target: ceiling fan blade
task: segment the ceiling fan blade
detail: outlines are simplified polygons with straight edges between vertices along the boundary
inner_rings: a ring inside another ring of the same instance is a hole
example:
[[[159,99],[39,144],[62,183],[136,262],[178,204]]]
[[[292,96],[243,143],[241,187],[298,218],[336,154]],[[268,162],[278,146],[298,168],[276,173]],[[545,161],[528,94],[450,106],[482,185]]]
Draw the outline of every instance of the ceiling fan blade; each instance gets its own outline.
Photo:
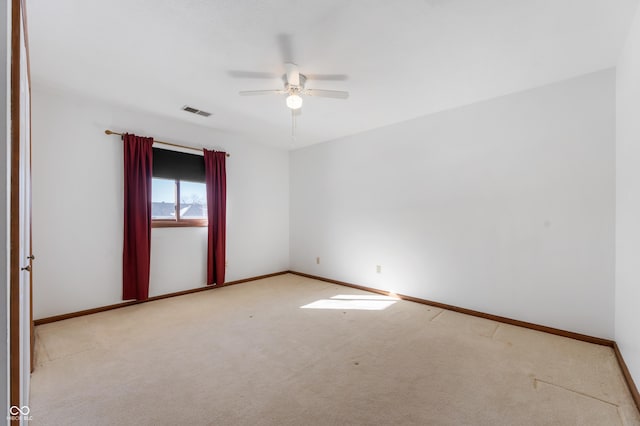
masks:
[[[308,80],[312,80],[335,81],[343,81],[348,80],[348,75],[344,74],[305,74]]]
[[[349,93],[345,91],[324,90],[314,89],[307,89],[303,91],[303,95],[322,97],[342,99],[346,99],[349,97]]]
[[[288,63],[293,61],[292,36],[288,34],[282,33],[277,35],[277,41],[281,55],[282,63]]]
[[[271,94],[284,94],[287,92],[286,91],[279,89],[275,90],[259,90],[245,91],[241,91],[238,93],[242,96],[266,95]]]
[[[300,77],[298,67],[296,64],[292,63],[288,62],[290,63],[285,63],[286,73],[287,77],[287,81],[290,85],[295,86],[299,86],[300,84]]]
[[[282,77],[279,75],[274,73],[264,72],[260,72],[241,70],[228,70],[228,75],[235,78],[258,79],[276,79]]]

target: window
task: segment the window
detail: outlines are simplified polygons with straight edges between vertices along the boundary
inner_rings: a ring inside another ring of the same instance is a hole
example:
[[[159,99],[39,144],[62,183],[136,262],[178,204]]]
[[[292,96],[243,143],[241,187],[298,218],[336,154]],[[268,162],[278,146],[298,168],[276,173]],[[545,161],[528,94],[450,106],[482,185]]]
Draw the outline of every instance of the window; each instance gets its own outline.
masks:
[[[202,156],[154,148],[153,153],[152,210],[152,227],[206,226],[208,222],[206,188],[204,181],[204,162]]]

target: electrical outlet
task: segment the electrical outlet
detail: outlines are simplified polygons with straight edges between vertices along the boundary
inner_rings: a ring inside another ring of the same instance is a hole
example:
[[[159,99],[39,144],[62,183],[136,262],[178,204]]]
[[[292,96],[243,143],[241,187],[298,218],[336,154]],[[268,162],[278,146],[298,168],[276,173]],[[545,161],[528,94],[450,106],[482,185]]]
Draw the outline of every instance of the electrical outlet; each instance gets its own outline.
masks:
[[[376,265],[376,271],[377,273],[381,273],[381,265]]]
[[[320,257],[316,257],[316,264],[320,264]]]

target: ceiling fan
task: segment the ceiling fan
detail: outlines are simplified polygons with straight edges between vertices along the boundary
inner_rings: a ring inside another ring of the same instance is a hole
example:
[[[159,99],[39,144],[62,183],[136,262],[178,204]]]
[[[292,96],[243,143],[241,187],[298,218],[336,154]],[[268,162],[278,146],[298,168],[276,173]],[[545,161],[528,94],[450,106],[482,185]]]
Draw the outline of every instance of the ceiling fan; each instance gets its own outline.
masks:
[[[326,90],[314,89],[309,89],[305,87],[308,77],[300,73],[297,65],[288,61],[285,65],[286,72],[282,77],[284,84],[284,89],[263,90],[240,91],[239,94],[243,96],[264,95],[273,94],[287,95],[286,100],[286,104],[292,111],[299,110],[302,106],[303,100],[302,96],[312,96],[342,99],[348,99],[349,93],[345,91]]]

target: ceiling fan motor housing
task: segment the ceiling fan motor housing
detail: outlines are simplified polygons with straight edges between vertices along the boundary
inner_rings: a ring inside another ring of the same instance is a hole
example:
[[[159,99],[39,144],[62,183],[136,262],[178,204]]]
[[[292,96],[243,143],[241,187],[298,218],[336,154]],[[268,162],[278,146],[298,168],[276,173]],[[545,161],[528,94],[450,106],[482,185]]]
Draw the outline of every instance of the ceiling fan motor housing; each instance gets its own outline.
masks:
[[[299,85],[293,85],[288,82],[287,77],[287,73],[282,76],[285,86],[285,90],[290,94],[299,94],[303,89],[304,91],[305,83],[307,78],[303,74],[299,74]]]

